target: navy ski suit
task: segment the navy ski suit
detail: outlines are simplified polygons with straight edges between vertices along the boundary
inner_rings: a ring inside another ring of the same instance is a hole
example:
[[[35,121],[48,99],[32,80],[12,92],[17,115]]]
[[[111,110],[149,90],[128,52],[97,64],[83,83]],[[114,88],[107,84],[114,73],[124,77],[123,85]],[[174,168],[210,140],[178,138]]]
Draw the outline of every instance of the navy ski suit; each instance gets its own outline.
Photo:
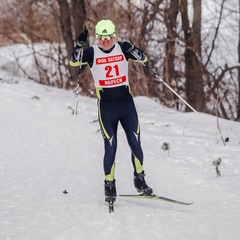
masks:
[[[105,51],[96,45],[84,49],[82,57],[80,57],[81,48],[76,47],[73,52],[70,61],[70,66],[78,66],[81,64],[88,64],[91,70],[95,84],[98,101],[98,117],[101,130],[104,139],[105,151],[103,163],[106,180],[112,181],[114,179],[115,163],[115,158],[117,147],[117,132],[119,121],[126,135],[131,151],[131,157],[135,173],[141,173],[143,170],[143,153],[140,140],[140,127],[137,113],[130,90],[128,76],[128,60],[130,59],[141,62],[146,62],[148,57],[138,48],[134,46],[134,50],[136,58],[130,53],[123,50],[120,43],[115,43],[111,49],[107,51]]]

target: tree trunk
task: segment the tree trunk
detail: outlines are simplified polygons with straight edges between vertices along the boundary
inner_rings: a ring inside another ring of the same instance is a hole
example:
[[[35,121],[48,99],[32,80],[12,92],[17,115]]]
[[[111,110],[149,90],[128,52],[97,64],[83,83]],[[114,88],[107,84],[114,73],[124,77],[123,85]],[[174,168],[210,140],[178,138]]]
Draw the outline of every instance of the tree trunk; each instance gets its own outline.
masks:
[[[58,0],[58,2],[60,10],[60,24],[63,37],[64,41],[66,45],[67,57],[66,62],[68,62],[74,48],[74,45],[76,37],[83,31],[84,27],[84,23],[86,18],[85,1],[83,0],[72,0],[70,5],[67,0]],[[71,88],[75,85],[77,81],[78,69],[76,68],[69,67],[69,65],[67,65],[70,75],[69,79],[66,84],[65,88]]]
[[[193,28],[190,27],[189,22],[187,7],[187,0],[181,0],[180,6],[182,18],[182,26],[184,34],[185,46],[185,65],[186,87],[186,98],[189,104],[193,107],[198,111],[204,111],[206,106],[206,102],[205,95],[203,88],[203,74],[201,58],[201,45],[200,47],[201,39],[201,33],[200,35],[201,27],[201,11],[200,13],[201,5],[201,0],[196,0],[197,3],[194,3],[194,19]],[[186,111],[190,111],[192,110],[186,107]]]
[[[84,29],[85,25],[86,15],[85,0],[73,0],[71,1],[72,7],[72,16],[73,22],[74,36],[74,40]]]
[[[67,0],[58,0],[60,14],[60,18],[59,20],[62,34],[64,41],[66,45],[67,57],[66,56],[65,62],[68,62],[69,60],[74,47],[73,37],[71,29],[71,23],[70,12],[68,2]],[[76,72],[75,70],[68,65],[65,67],[69,69],[68,70],[70,74],[70,76],[65,85],[66,88],[71,88],[72,83],[71,85],[72,80],[74,80]]]
[[[89,30],[87,25],[86,22],[87,17],[86,13],[85,0],[71,0],[71,15],[73,23],[72,22],[73,30],[73,34],[74,38],[73,41],[75,42],[77,37],[83,32],[85,27]],[[91,74],[87,66],[83,66],[81,67],[81,71],[80,84],[82,89],[82,93],[89,93],[90,88],[93,88],[93,84]],[[89,46],[89,43],[87,39],[87,42],[84,47],[86,47],[85,48]],[[77,75],[75,71],[75,80]],[[72,71],[77,69],[75,67]],[[73,49],[72,49],[70,54],[71,54]]]
[[[193,19],[193,36],[193,40],[194,48],[200,60],[202,60],[201,45],[201,0],[194,0],[193,3],[194,14]]]
[[[164,79],[166,83],[172,87],[176,86],[176,72],[174,66],[175,55],[175,51],[176,31],[176,21],[179,8],[179,0],[172,0],[170,3],[169,7],[164,13],[164,18],[166,25],[167,29],[166,50],[164,61]],[[176,101],[176,96],[167,88],[165,88],[164,91],[165,95],[164,99],[168,102],[170,102],[166,104],[170,106],[173,105]]]
[[[238,97],[237,112],[237,120],[240,121],[240,68],[238,68]],[[238,43],[238,61],[240,64],[240,18],[239,16],[239,20],[238,24],[239,28]],[[240,0],[239,1],[239,15],[240,13]]]

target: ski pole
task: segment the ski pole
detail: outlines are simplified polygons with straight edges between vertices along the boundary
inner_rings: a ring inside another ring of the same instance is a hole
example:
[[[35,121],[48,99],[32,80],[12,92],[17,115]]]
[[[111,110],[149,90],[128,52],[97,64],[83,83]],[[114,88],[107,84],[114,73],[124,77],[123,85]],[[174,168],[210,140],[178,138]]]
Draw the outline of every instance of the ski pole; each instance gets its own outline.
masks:
[[[147,68],[149,72],[151,72],[153,75],[157,80],[157,82],[159,82],[163,84],[171,91],[185,104],[194,112],[204,121],[219,134],[223,138],[225,142],[227,142],[229,141],[229,137],[224,138],[224,137],[221,132],[217,131],[215,127],[210,123],[203,118],[199,113],[198,111],[197,111],[186,101],[173,89],[159,76],[150,68],[143,62],[141,60],[141,64]],[[139,59],[139,58],[133,50],[131,53],[138,61]]]
[[[80,86],[80,77],[82,62],[83,52],[83,48],[81,48],[80,53],[80,57],[79,55],[80,62],[78,74],[78,78],[76,91],[75,96],[75,100],[73,116],[71,131],[71,135],[68,148],[67,154],[68,164],[66,174],[65,185],[65,189],[63,192],[64,194],[68,194],[67,189],[69,175],[70,165],[72,158],[73,141],[75,125],[76,121],[77,110],[78,102],[78,98]]]

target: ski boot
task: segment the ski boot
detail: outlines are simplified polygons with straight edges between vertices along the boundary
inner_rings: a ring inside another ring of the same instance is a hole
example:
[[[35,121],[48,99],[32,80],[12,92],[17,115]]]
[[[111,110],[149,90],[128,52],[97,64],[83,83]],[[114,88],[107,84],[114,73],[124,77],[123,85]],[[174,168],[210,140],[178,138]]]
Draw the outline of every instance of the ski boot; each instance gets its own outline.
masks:
[[[145,179],[145,174],[143,170],[141,173],[138,173],[134,172],[134,185],[136,189],[140,194],[147,195],[151,195],[153,192],[152,188],[151,188],[146,184]]]

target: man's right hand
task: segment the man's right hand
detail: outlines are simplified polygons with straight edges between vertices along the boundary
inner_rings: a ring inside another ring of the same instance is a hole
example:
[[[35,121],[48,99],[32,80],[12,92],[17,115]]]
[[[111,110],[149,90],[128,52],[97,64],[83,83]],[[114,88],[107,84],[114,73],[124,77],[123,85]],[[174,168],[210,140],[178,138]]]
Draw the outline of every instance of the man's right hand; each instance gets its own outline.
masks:
[[[84,46],[87,40],[88,34],[88,30],[85,28],[87,27],[85,27],[84,31],[79,35],[76,41],[77,45],[80,47]]]

